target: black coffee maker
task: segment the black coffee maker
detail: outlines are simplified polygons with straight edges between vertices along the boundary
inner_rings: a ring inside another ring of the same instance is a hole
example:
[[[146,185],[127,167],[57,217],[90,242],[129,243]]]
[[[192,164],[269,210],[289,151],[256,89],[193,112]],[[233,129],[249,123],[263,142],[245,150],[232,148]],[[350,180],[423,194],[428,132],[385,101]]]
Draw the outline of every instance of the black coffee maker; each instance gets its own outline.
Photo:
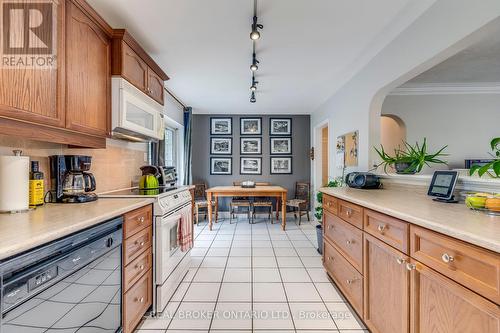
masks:
[[[89,173],[91,162],[91,156],[73,155],[55,155],[49,157],[51,181],[51,202],[68,203],[80,203],[89,202],[97,200],[97,195],[93,192],[96,188],[96,183],[93,174]]]

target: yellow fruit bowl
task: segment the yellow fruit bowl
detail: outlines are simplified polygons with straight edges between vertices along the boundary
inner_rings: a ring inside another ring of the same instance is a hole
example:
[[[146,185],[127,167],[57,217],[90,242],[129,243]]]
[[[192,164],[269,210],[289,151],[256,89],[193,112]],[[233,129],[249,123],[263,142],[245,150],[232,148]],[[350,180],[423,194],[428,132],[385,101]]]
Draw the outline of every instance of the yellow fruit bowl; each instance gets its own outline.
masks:
[[[473,210],[482,211],[492,215],[496,215],[500,216],[500,194],[496,193],[474,192],[465,192],[461,194],[464,198],[466,206]]]

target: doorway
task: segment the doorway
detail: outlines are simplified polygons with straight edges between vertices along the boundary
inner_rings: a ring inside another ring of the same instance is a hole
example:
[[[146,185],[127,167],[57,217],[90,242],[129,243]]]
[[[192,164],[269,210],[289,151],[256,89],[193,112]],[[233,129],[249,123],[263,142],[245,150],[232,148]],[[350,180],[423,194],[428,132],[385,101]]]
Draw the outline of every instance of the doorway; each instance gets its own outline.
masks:
[[[328,121],[326,121],[321,123],[314,127],[314,134],[313,143],[314,147],[313,174],[313,186],[315,191],[322,187],[328,183],[330,173],[329,171],[330,167],[329,140],[329,134],[330,134]]]
[[[321,184],[325,186],[328,182],[329,156],[328,152],[329,142],[328,135],[329,131],[328,126],[326,126],[321,129],[321,135],[322,139],[321,144]]]

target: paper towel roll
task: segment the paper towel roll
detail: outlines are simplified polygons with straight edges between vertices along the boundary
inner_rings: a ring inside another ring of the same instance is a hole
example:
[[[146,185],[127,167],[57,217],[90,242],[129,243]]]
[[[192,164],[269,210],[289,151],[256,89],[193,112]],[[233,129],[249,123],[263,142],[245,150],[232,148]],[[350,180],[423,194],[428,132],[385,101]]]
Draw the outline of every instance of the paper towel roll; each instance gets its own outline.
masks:
[[[29,207],[29,156],[0,156],[0,212],[6,212],[27,210]]]

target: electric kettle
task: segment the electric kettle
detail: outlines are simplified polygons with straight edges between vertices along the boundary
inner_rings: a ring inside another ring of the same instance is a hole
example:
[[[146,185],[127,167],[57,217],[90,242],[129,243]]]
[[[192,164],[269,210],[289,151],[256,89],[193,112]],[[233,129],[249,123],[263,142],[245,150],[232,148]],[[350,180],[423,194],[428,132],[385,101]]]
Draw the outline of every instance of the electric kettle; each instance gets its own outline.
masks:
[[[142,171],[142,175],[139,181],[139,189],[141,190],[158,189],[159,187],[159,183],[158,178],[160,177],[160,173],[157,167],[155,166],[144,166],[139,169]]]

